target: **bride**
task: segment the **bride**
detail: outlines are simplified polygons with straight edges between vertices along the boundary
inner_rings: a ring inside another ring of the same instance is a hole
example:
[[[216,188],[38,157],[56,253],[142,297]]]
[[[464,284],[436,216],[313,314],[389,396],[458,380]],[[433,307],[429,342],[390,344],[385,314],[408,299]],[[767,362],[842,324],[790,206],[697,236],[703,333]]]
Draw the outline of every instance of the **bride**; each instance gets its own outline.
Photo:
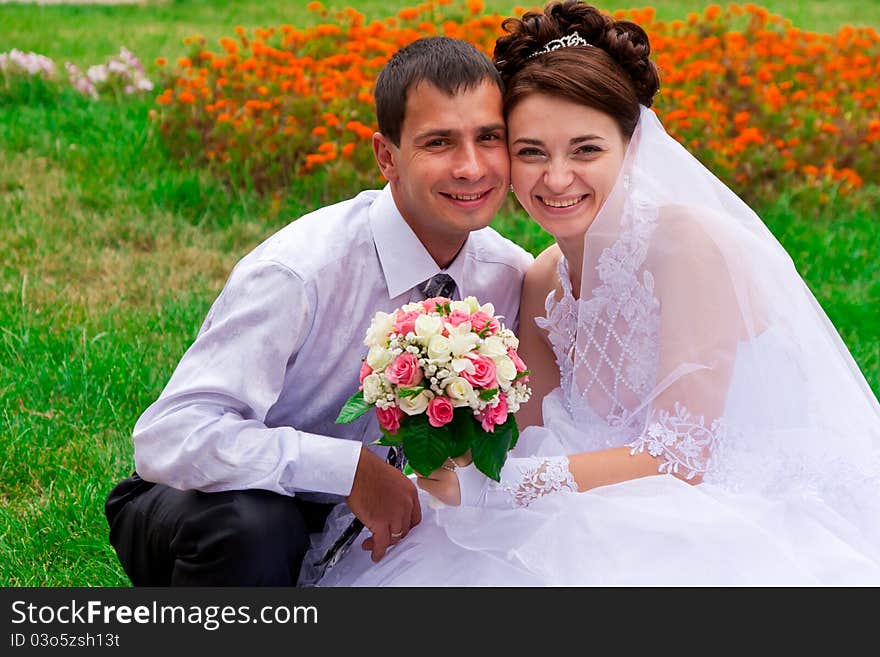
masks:
[[[650,106],[660,84],[645,31],[631,22],[615,21],[583,2],[569,0],[506,22],[494,58],[504,80],[512,186],[521,205],[557,242],[540,255],[524,280],[519,350],[530,367],[534,401],[516,416],[523,432],[497,483],[486,478],[466,459],[417,479],[425,509],[422,521],[377,564],[362,550],[352,550],[317,582],[320,586],[879,585],[880,577],[880,407],[858,367],[784,251],[755,213],[666,133]]]

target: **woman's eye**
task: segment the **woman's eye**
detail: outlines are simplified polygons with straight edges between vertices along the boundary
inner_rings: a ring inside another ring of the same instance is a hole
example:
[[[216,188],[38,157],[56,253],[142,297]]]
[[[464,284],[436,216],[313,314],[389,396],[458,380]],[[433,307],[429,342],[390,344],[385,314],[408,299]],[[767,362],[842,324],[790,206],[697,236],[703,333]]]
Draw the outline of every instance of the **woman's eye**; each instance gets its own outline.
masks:
[[[575,152],[577,154],[582,154],[591,155],[602,151],[598,146],[592,145],[585,145],[578,148]]]
[[[534,148],[523,148],[517,151],[517,156],[522,157],[539,157],[543,155],[543,152],[538,149]]]

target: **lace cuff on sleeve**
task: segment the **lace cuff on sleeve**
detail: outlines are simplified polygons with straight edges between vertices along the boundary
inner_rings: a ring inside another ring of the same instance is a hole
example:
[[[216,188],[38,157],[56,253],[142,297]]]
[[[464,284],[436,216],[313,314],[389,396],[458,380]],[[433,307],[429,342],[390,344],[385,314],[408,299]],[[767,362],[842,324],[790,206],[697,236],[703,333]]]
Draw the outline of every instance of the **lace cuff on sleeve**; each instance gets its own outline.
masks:
[[[503,508],[528,506],[536,500],[548,494],[565,491],[577,493],[577,485],[570,471],[568,457],[551,457],[508,458],[501,472],[501,482],[497,483],[487,478],[472,465],[458,470],[463,505]],[[476,476],[483,478],[475,487]]]
[[[647,450],[650,455],[664,458],[658,469],[660,473],[676,474],[681,475],[688,481],[707,472],[709,459],[716,445],[720,443],[723,432],[723,423],[716,419],[707,428],[703,416],[695,417],[683,406],[676,402],[674,414],[661,408],[655,411],[644,432],[638,439],[627,445],[632,455]]]

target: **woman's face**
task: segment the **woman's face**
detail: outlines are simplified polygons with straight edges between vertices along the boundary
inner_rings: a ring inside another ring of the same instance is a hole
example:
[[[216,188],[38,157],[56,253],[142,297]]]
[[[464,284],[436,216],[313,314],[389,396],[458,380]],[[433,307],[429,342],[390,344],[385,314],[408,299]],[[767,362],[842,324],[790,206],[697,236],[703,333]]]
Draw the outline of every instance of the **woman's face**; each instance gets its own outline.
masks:
[[[595,109],[566,100],[545,95],[533,94],[520,101],[508,115],[508,145],[511,161],[511,180],[516,197],[532,218],[559,241],[583,237],[612,189],[621,168],[627,144],[616,122],[608,115]]]

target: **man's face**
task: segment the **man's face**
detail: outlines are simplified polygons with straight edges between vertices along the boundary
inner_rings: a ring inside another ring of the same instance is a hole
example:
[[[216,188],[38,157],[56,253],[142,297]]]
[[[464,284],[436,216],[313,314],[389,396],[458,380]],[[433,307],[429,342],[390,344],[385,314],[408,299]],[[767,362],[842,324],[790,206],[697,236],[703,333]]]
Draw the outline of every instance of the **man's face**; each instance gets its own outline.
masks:
[[[487,226],[503,202],[509,186],[509,163],[500,90],[489,79],[477,87],[451,96],[429,83],[422,82],[408,91],[399,147],[380,134],[374,135],[373,145],[382,173],[390,183],[393,196],[401,214],[436,260],[439,252],[453,256],[471,231]]]

